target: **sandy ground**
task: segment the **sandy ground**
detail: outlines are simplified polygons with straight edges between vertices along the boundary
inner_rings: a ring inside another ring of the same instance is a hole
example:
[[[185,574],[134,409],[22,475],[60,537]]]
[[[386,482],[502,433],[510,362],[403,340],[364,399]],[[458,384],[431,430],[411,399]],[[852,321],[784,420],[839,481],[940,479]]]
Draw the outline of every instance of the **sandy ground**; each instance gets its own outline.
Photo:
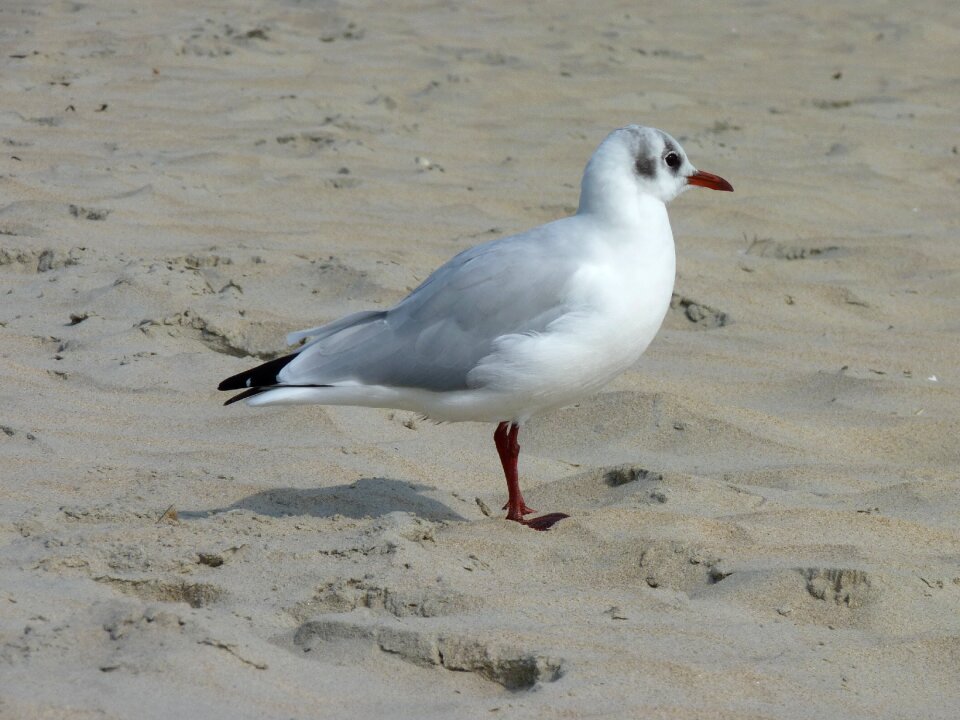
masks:
[[[6,718],[623,718],[955,718],[960,712],[960,423],[959,18],[954,3],[509,3],[107,2],[13,2],[0,7],[0,716]],[[729,178],[736,193],[690,192],[670,207],[678,246],[677,303],[642,362],[592,400],[533,421],[524,432],[521,473],[531,506],[573,515],[546,534],[499,520],[505,490],[488,426],[424,424],[407,413],[352,408],[224,409],[217,381],[283,350],[285,332],[398,300],[443,261],[464,247],[572,212],[584,162],[609,129],[631,122],[660,126],[679,138],[696,165]]]

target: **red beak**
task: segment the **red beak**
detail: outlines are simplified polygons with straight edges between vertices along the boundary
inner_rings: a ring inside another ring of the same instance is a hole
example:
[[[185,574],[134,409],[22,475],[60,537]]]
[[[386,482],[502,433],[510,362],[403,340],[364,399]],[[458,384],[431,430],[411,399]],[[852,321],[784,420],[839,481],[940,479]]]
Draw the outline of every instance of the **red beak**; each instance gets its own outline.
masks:
[[[705,171],[698,171],[687,177],[688,184],[721,191],[733,191],[733,187],[729,182],[721,177]]]

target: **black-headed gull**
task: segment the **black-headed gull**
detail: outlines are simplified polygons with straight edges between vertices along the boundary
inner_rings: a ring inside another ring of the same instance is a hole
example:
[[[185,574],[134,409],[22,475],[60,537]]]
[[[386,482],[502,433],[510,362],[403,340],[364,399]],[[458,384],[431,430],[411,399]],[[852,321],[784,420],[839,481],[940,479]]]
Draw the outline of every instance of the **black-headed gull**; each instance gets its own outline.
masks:
[[[519,428],[532,415],[565,406],[592,394],[633,364],[656,336],[669,306],[675,278],[675,247],[665,204],[693,185],[730,192],[733,187],[721,177],[694,168],[676,139],[657,129],[630,124],[609,134],[590,158],[582,177],[580,200],[576,214],[510,237],[475,246],[453,257],[392,309],[355,313],[331,323],[288,335],[288,345],[310,339],[298,351],[223,380],[219,390],[245,390],[226,404],[245,399],[252,406],[310,403],[378,407],[414,411],[440,422],[475,421],[498,423],[494,438],[508,486],[507,518],[542,531],[568,515],[558,512],[531,519],[518,483]]]

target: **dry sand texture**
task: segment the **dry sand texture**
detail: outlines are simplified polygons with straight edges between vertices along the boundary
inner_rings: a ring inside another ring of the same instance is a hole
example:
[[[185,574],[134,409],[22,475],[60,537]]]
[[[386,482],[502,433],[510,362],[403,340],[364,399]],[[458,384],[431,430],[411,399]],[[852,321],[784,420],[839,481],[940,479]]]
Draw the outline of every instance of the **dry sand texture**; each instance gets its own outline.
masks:
[[[960,178],[960,21],[955,2],[396,3],[9,1],[0,6],[0,714],[5,718],[461,718],[494,717],[807,718],[955,718],[960,710],[960,428],[958,182]],[[283,334],[357,309],[389,306],[460,248],[572,212],[582,165],[608,129],[630,122],[656,125],[680,137],[695,164],[731,179],[737,193],[688,193],[671,207],[679,255],[678,298],[665,329],[639,365],[594,399],[531,423],[523,438],[522,479],[532,506],[574,516],[543,535],[483,514],[506,496],[488,426],[423,424],[405,413],[351,408],[223,409],[216,381],[282,349]]]

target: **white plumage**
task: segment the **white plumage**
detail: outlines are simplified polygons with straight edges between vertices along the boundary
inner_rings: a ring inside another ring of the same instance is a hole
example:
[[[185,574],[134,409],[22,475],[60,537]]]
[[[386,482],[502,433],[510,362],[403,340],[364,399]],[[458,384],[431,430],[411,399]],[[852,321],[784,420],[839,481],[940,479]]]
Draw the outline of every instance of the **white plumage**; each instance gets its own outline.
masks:
[[[655,336],[669,307],[675,275],[675,249],[665,204],[692,185],[732,191],[724,179],[695,169],[676,140],[659,130],[632,125],[613,131],[594,152],[583,174],[578,213],[514,236],[478,245],[452,258],[402,301],[389,310],[358,313],[330,324],[289,335],[288,343],[314,338],[295,354],[226,379],[219,389],[248,389],[239,397],[253,406],[314,403],[384,407],[415,411],[438,421],[480,421],[501,423],[496,440],[510,485],[509,457],[516,442],[516,429],[532,415],[567,405],[595,392],[635,362]],[[511,519],[521,521],[526,507],[518,491],[511,488]],[[511,432],[512,445],[499,435]]]

